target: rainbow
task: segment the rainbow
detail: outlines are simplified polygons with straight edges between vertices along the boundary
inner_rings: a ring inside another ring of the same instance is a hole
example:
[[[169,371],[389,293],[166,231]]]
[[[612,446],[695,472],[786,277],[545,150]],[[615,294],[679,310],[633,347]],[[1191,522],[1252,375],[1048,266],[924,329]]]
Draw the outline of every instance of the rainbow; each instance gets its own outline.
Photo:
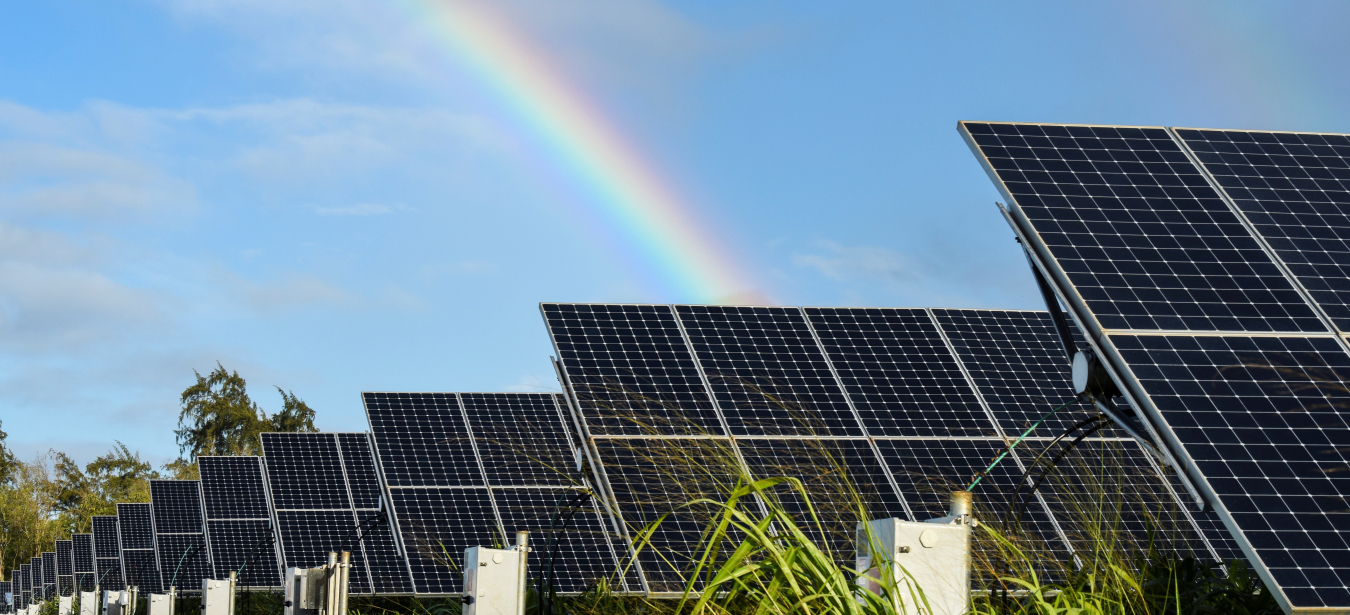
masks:
[[[737,258],[716,240],[712,231],[699,223],[687,205],[581,94],[557,77],[562,73],[550,67],[543,54],[534,49],[525,36],[511,28],[509,22],[478,3],[443,0],[405,0],[420,24],[430,29],[431,37],[494,96],[554,163],[585,192],[586,200],[594,205],[598,214],[660,279],[669,300],[694,303],[719,303],[748,298],[756,288],[743,273]]]

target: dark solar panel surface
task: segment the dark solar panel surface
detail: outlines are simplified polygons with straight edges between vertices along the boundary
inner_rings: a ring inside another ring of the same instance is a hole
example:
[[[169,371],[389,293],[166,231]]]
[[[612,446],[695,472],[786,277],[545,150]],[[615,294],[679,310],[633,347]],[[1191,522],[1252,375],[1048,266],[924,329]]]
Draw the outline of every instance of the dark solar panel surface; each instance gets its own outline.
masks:
[[[43,595],[43,591],[45,584],[42,558],[40,554],[39,556],[30,558],[31,582],[32,580],[31,588],[35,601],[44,599]]]
[[[458,593],[461,576],[456,570],[465,547],[504,544],[514,538],[514,530],[502,529],[508,520],[515,524],[538,523],[554,510],[550,507],[572,500],[584,482],[575,469],[574,447],[564,426],[565,417],[556,395],[532,393],[365,393],[365,400],[384,476],[400,472],[395,466],[410,458],[417,467],[433,469],[415,476],[405,473],[404,478],[390,484],[393,508],[418,594]],[[583,498],[571,507],[591,510],[573,518],[583,532],[567,539],[586,549],[558,553],[556,591],[579,592],[618,566],[607,535],[599,531],[599,518],[592,503]],[[406,433],[403,426],[416,424],[427,431],[419,434]],[[548,527],[514,527],[547,533]],[[549,513],[541,513],[544,499],[549,501]],[[610,583],[618,591],[624,591],[623,583]]]
[[[72,564],[75,581],[76,591],[93,591],[95,580],[94,547],[93,534],[72,534]]]
[[[363,393],[374,439],[379,448],[385,478],[389,487],[448,486],[480,486],[483,481],[458,401],[454,393]]]
[[[152,505],[148,503],[117,503],[119,540],[121,551],[120,566],[127,587],[138,587],[140,592],[155,593],[163,590],[159,561],[157,557]]]
[[[459,571],[465,548],[472,546],[494,546],[504,544],[487,491],[485,487],[448,489],[413,487],[391,489],[391,498],[411,571],[415,591],[420,594],[455,594],[462,590],[462,575]]]
[[[1273,331],[1315,332],[1325,330],[1319,319],[1167,131],[1160,128],[961,123],[1006,190],[1032,224],[1097,321],[1106,329],[1269,332]]]
[[[140,592],[151,593],[159,593],[163,591],[156,558],[154,550],[129,549],[123,552],[122,565],[127,587],[138,587]]]
[[[578,486],[582,481],[575,467],[574,446],[566,430],[560,402],[553,395],[526,393],[463,393],[461,397],[483,465],[486,483],[495,486]]]
[[[1020,435],[1050,410],[1075,398],[1071,383],[1070,367],[1048,312],[1030,311],[933,309],[933,314],[993,415],[999,419],[998,426],[1005,435]],[[1047,420],[1032,435],[1054,437],[1081,420],[1098,413],[1087,404],[1074,404]],[[1108,428],[1098,433],[1104,437],[1124,437],[1125,433],[1115,428]],[[1075,346],[1082,348],[1084,343],[1075,341]]]
[[[92,527],[94,539],[94,545],[96,580],[100,588],[116,591],[122,589],[124,583],[121,568],[121,553],[118,517],[114,515],[94,516],[92,520]]]
[[[31,598],[31,593],[32,573],[30,564],[22,564],[20,567],[20,608],[27,606]]]
[[[200,591],[202,580],[213,575],[211,552],[206,534],[200,482],[191,480],[151,480],[150,484],[151,496],[151,509],[154,521],[155,544],[162,587],[176,587],[180,591],[193,592]]]
[[[990,436],[989,417],[979,403],[933,321],[924,309],[828,308],[804,308],[808,317],[869,434],[875,436]]]
[[[729,469],[736,464],[735,451],[726,439],[621,439],[597,438],[594,443],[603,471],[612,489],[614,502],[624,531],[631,538],[662,515],[674,511],[651,535],[647,545],[637,556],[648,590],[655,592],[681,592],[690,576],[704,525],[715,511],[704,507],[681,508],[682,504],[704,495],[729,493],[737,478]],[[690,471],[694,467],[708,471]]]
[[[734,433],[812,433],[803,440],[758,436],[725,439],[663,439],[660,430],[647,430],[648,439],[619,439],[604,430],[613,421],[607,407],[581,399],[579,409],[616,504],[619,526],[630,534],[665,510],[653,503],[686,501],[695,495],[717,495],[743,460],[755,476],[771,473],[811,476],[818,486],[839,479],[828,471],[832,459],[846,459],[853,479],[875,490],[874,506],[888,516],[924,519],[945,514],[950,489],[932,490],[932,483],[915,480],[941,468],[944,481],[968,483],[1004,446],[1003,436],[1016,437],[1033,421],[1072,397],[1067,362],[1046,313],[979,310],[811,308],[745,308],[674,306],[677,319],[661,309],[627,310],[621,327],[612,327],[574,315],[609,314],[624,306],[543,305],[542,310],[556,341],[562,326],[573,344],[578,335],[630,353],[630,365],[642,364],[636,332],[683,327],[692,345],[692,372],[704,371]],[[667,521],[652,540],[669,562],[654,554],[640,560],[650,591],[679,591],[684,582],[682,565],[698,546],[697,515]],[[1023,495],[1022,522],[1049,555],[1064,561],[1069,551],[1068,537],[1039,495]],[[1212,557],[1195,525],[1181,515],[1179,549],[1207,560]],[[855,524],[840,520],[830,543],[843,559],[850,557]],[[558,344],[564,376],[574,384],[595,362],[570,356]],[[1171,495],[1163,477],[1141,471],[1131,475],[1139,492]],[[1054,436],[1091,414],[1076,409],[1038,434]],[[879,464],[868,440],[819,436],[832,433],[865,434],[876,440],[886,464]],[[1014,457],[1001,467],[1010,489],[1023,471]],[[838,508],[847,498],[829,496],[828,491],[816,496]],[[711,465],[725,468],[726,476],[702,476]],[[678,348],[661,348],[663,356],[685,356]],[[1104,429],[1089,444],[1117,435]],[[652,376],[632,369],[635,382]],[[1000,491],[994,478],[981,488]]]
[[[1350,330],[1350,135],[1178,129],[1177,134],[1289,268],[1302,285],[1342,331]]]
[[[352,593],[411,594],[406,565],[394,544],[389,524],[373,522],[365,527],[366,538],[357,543],[359,525],[377,514],[379,506],[379,485],[367,435],[362,433],[264,433],[262,437],[266,468],[275,510],[283,562],[285,567],[311,567],[324,563],[329,551],[352,550],[354,564],[349,580]]]
[[[864,436],[860,425],[838,385],[828,363],[802,313],[799,308],[704,306],[681,306],[675,307],[722,412],[733,435],[801,435]]]
[[[721,423],[671,307],[666,305],[618,305],[542,304],[541,308],[560,360],[567,366],[567,378],[575,396],[587,414],[591,435],[707,434],[723,432]]]
[[[74,574],[72,540],[57,540],[55,543],[55,550],[57,562],[57,575],[70,576]]]
[[[74,580],[72,540],[59,540],[55,541],[57,574],[57,587],[58,595],[65,596],[72,595],[74,590]]]
[[[843,566],[851,565],[856,555],[856,523],[859,500],[867,509],[869,518],[880,519],[895,517],[907,518],[911,516],[886,474],[883,464],[867,439],[743,439],[736,442],[753,479],[789,477],[799,479],[826,533],[823,537],[813,521],[805,500],[790,484],[777,487],[771,492],[818,544],[829,548],[833,557]]]
[[[58,589],[57,572],[57,557],[55,552],[44,552],[41,554],[42,570],[42,594],[45,599],[50,599],[56,597]]]
[[[238,573],[240,587],[281,587],[281,572],[267,499],[266,483],[261,458],[250,456],[202,456],[197,459],[205,508],[206,526],[215,578],[225,579],[231,570]]]
[[[1343,501],[1350,493],[1350,478],[1340,476],[1350,468],[1350,423],[1345,418],[1350,396],[1341,383],[1350,378],[1350,358],[1332,338],[1162,337],[1124,336],[1113,340],[1238,527],[1283,590],[1295,604],[1350,605],[1350,519]]]

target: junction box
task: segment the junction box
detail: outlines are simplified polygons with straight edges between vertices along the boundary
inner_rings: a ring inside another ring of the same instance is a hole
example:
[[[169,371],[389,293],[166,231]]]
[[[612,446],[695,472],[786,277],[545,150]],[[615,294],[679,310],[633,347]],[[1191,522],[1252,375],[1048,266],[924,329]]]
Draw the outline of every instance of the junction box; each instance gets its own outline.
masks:
[[[483,547],[470,547],[465,551],[463,593],[461,600],[463,604],[462,615],[523,615],[525,610],[528,542],[528,532],[521,531],[516,533],[516,545],[511,549],[494,549]]]
[[[890,601],[896,613],[907,615],[963,615],[970,610],[970,531],[977,523],[971,515],[971,494],[967,490],[952,493],[952,505],[949,515],[923,522],[913,522],[895,518],[876,520],[858,524],[857,545],[857,567],[862,585],[872,592]]]

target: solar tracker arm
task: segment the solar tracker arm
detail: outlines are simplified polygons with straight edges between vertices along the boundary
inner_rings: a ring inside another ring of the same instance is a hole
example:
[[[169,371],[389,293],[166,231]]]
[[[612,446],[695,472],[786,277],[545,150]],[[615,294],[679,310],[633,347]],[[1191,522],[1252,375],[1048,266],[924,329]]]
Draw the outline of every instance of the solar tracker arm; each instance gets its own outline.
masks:
[[[1067,321],[1058,299],[1050,285],[1036,265],[1026,247],[1023,244],[1023,251],[1053,322],[1062,347],[1068,359],[1072,361],[1078,350]],[[1020,246],[1022,244],[1021,237],[1014,238]]]

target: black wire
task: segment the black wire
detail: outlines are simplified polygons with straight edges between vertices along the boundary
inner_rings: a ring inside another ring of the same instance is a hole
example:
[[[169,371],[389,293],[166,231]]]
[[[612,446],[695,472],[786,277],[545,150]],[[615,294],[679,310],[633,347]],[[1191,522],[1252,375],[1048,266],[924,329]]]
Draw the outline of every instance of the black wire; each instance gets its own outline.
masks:
[[[1020,503],[1015,521],[1019,527],[1027,505],[1030,501],[1030,497],[1044,480],[1048,477],[1050,473],[1061,459],[1087,437],[1105,427],[1111,424],[1111,420],[1102,420],[1102,421],[1078,436],[1054,457],[1041,475],[1028,491],[1028,497]]]
[[[548,564],[537,579],[536,587],[538,611],[537,615],[552,615],[554,594],[556,593],[556,557],[560,546],[558,537],[575,514],[577,505],[592,496],[589,491],[583,491],[568,502],[567,509],[571,511],[559,527],[559,523],[563,510],[563,500],[567,495],[560,496],[555,506],[555,510],[550,523],[548,540],[545,544],[544,554],[548,559]],[[545,586],[546,582],[548,590],[546,599]]]

